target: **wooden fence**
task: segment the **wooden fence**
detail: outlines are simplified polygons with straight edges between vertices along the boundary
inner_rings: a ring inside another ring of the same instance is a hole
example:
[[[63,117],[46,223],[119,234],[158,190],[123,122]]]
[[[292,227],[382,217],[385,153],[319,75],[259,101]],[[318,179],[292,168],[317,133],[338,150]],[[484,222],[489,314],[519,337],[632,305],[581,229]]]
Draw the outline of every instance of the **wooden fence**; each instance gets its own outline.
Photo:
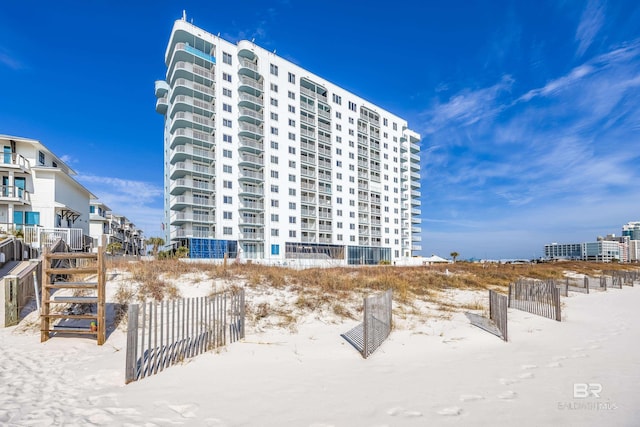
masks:
[[[509,307],[518,309],[559,321],[561,321],[561,316],[560,293],[558,287],[548,282],[536,282],[520,280],[518,282],[509,285]]]
[[[634,281],[640,281],[640,271],[635,270],[629,271],[620,271],[615,270],[611,271],[605,271],[604,274],[612,277],[612,281],[615,283],[616,287],[624,285],[627,286],[634,286]],[[615,280],[618,279],[618,281]]]
[[[565,281],[567,289],[572,292],[589,293],[589,279],[586,275],[582,280],[577,278],[571,278],[567,277]]]
[[[361,354],[365,358],[372,354],[384,341],[390,334],[392,323],[392,289],[387,291],[364,298],[364,311],[363,322],[354,328],[342,335],[345,339],[355,347]]]
[[[489,303],[490,318],[494,323],[502,335],[503,340],[508,342],[507,322],[508,298],[506,295],[500,294],[490,289],[489,294]]]
[[[190,298],[157,303],[153,302],[142,305],[141,313],[137,304],[129,304],[125,382],[129,383],[159,372],[172,365],[210,350],[242,339],[245,335],[245,295],[243,289],[214,294],[210,297]]]

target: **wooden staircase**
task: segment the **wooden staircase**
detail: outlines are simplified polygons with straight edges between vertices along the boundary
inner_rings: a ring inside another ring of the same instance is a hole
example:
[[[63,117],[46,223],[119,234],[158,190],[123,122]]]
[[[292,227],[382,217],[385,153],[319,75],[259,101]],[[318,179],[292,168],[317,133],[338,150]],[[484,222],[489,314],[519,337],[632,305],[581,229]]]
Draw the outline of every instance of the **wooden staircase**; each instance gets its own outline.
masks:
[[[105,296],[105,284],[106,278],[104,258],[104,246],[100,246],[97,253],[71,252],[45,252],[43,256],[41,326],[41,342],[47,341],[50,337],[64,334],[79,335],[95,335],[99,346],[105,343],[106,337]],[[74,314],[70,312],[62,312],[51,313],[51,307],[56,304],[92,304],[91,313]],[[85,296],[56,296],[57,291],[68,288],[74,292],[81,290],[93,295]],[[72,276],[92,277],[91,281],[68,281]],[[96,327],[92,329],[90,322],[96,322]]]

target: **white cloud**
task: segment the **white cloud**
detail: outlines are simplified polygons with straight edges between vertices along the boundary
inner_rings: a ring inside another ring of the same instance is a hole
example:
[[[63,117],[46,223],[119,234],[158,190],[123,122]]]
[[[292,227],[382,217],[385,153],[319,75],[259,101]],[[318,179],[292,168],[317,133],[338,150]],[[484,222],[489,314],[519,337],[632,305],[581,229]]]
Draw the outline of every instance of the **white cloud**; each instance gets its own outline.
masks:
[[[605,19],[604,9],[604,5],[597,0],[590,0],[582,14],[580,22],[577,29],[575,38],[579,43],[577,51],[577,56],[582,56],[593,42],[596,36],[603,24]]]

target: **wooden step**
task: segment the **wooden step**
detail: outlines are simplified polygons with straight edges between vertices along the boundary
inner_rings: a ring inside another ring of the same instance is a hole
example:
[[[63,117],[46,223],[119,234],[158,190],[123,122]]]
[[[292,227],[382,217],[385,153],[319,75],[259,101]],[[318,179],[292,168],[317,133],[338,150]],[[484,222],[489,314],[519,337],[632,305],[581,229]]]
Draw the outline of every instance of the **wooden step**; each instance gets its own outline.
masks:
[[[77,334],[93,335],[97,335],[97,331],[91,331],[89,327],[85,328],[79,327],[55,327],[48,330],[42,330],[42,332],[54,333]]]
[[[51,268],[45,269],[45,274],[67,275],[76,274],[98,274],[98,268],[94,266],[95,267],[84,267],[62,268]]]
[[[47,317],[51,319],[81,319],[96,320],[97,318],[97,314],[83,314],[79,315],[67,314],[61,314],[57,313],[59,314],[54,314],[42,315],[43,317]]]
[[[49,303],[81,303],[79,304],[86,303],[98,303],[98,296],[53,296],[53,299],[44,302]]]
[[[45,256],[50,259],[98,259],[98,253],[85,253],[81,252],[77,253],[64,252],[60,253],[59,251],[55,253],[50,253]]]
[[[50,288],[58,288],[81,289],[93,289],[97,288],[98,282],[57,282],[46,284],[45,287]]]

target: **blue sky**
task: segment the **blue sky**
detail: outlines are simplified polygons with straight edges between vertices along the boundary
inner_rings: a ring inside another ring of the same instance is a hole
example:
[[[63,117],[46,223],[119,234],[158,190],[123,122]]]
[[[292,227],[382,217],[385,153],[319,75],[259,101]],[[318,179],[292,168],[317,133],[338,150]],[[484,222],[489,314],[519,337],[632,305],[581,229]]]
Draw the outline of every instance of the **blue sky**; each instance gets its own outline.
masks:
[[[162,218],[162,117],[155,112],[154,81],[165,76],[164,53],[173,22],[185,11],[194,24],[233,41],[256,38],[254,42],[408,120],[410,127],[422,134],[422,199],[423,255],[459,252],[461,258],[527,258],[542,256],[544,243],[593,241],[597,235],[620,234],[621,224],[640,218],[640,4],[636,1],[341,1],[247,1],[239,2],[200,2],[40,1],[4,2],[0,8],[0,133],[39,139],[79,173],[78,179],[110,206],[143,228],[147,236],[159,235]]]

